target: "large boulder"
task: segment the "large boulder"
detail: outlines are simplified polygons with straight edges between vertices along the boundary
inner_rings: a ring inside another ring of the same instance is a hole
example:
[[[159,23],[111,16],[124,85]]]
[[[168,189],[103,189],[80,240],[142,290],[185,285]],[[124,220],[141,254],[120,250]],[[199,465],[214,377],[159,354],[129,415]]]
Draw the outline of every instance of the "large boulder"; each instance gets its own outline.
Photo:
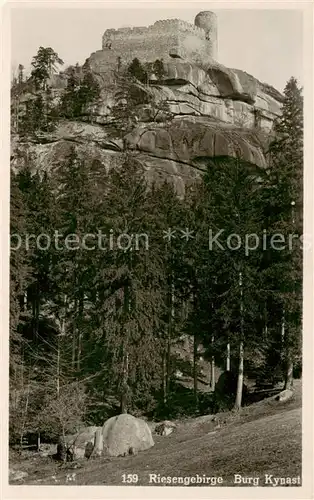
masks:
[[[285,402],[292,398],[293,394],[294,394],[292,390],[288,389],[281,391],[279,394],[274,397],[275,400],[281,402]]]
[[[167,420],[162,422],[155,427],[155,433],[162,436],[167,436],[171,434],[176,428],[176,424],[173,422]]]
[[[216,394],[220,396],[233,396],[236,394],[237,386],[237,374],[233,372],[229,371],[224,371],[220,376],[216,384],[215,389]]]
[[[134,417],[128,414],[122,414],[111,418],[106,421],[103,427],[103,438],[104,448],[109,456],[122,456],[130,454],[134,454],[133,452],[143,451],[152,447],[154,443],[150,429],[145,421]]]
[[[238,376],[236,372],[228,371],[224,371],[220,376],[216,384],[215,391],[217,398],[226,398],[230,397],[234,398],[237,392],[237,388]],[[244,382],[243,385],[242,393],[244,400],[248,394],[248,387]]]
[[[66,436],[65,443],[67,447],[73,454],[73,459],[87,458],[91,455],[91,451],[94,447],[95,439],[95,435],[98,427],[94,426],[90,426],[81,429],[78,433],[71,435]]]

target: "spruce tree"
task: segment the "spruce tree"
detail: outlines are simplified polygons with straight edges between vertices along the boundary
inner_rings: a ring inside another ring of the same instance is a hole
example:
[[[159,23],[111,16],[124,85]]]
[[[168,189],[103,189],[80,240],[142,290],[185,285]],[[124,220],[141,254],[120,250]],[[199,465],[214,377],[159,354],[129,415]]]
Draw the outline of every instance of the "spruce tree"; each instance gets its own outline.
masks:
[[[132,62],[130,64],[127,69],[127,73],[136,80],[144,84],[148,82],[148,77],[147,73],[144,68],[140,62],[138,58],[134,58]]]
[[[120,398],[120,411],[129,411],[136,403],[142,406],[152,398],[151,391],[159,388],[160,378],[158,361],[160,321],[163,309],[162,285],[164,281],[161,242],[151,236],[155,221],[152,211],[151,199],[147,194],[147,185],[141,165],[132,156],[126,155],[121,166],[109,173],[104,198],[98,218],[98,228],[104,235],[103,244],[104,248],[98,250],[95,256],[99,260],[95,280],[96,299],[95,304],[95,314],[98,318],[97,344],[103,353],[103,380],[107,379],[108,389],[118,391]]]
[[[33,58],[31,65],[32,65],[31,78],[35,85],[35,89],[38,90],[42,89],[46,91],[48,79],[52,76],[53,71],[57,70],[58,66],[63,65],[63,61],[55,51],[50,47],[45,47],[40,46],[37,53]]]
[[[98,84],[91,72],[85,72],[83,79],[78,77],[74,68],[67,79],[67,86],[62,96],[59,111],[61,115],[67,118],[77,118],[85,114],[86,114],[88,106],[94,102],[100,96],[100,89]]]
[[[266,273],[271,283],[271,289],[281,310],[281,318],[277,328],[281,330],[281,337],[285,376],[285,388],[290,388],[293,380],[293,362],[300,353],[301,333],[302,283],[302,246],[299,239],[302,234],[303,214],[303,104],[302,91],[298,86],[296,79],[292,77],[287,83],[284,92],[285,98],[282,110],[282,114],[275,127],[276,136],[270,147],[269,164],[269,176],[267,196],[268,208],[268,224],[271,231],[281,234],[285,242],[284,249],[271,252],[271,263]]]
[[[23,315],[25,320],[27,316],[26,306],[27,290],[30,284],[33,280],[32,271],[31,252],[28,252],[25,247],[25,237],[28,230],[28,219],[29,215],[26,198],[21,185],[21,174],[16,174],[11,169],[10,204],[10,230],[11,238],[10,261],[10,343],[11,347],[10,358],[11,363],[18,362],[21,354],[22,337],[21,332],[21,325],[23,321]]]
[[[81,159],[73,147],[64,163],[59,166],[55,176],[55,228],[58,232],[58,242],[54,249],[53,261],[54,259],[53,275],[55,291],[54,300],[54,310],[59,314],[62,327],[62,334],[72,341],[72,368],[80,371],[82,367],[83,346],[84,336],[88,327],[85,310],[92,285],[90,281],[93,272],[92,259],[93,252],[83,248],[84,235],[95,232],[92,223],[94,215],[94,204],[95,192],[91,173],[88,162]]]
[[[161,343],[162,389],[162,400],[166,410],[170,409],[168,403],[171,395],[173,374],[175,370],[173,355],[173,345],[177,339],[180,331],[183,325],[182,311],[183,305],[190,297],[186,290],[183,291],[183,271],[184,245],[181,238],[181,234],[178,229],[182,224],[186,217],[183,200],[180,200],[173,184],[169,180],[152,186],[148,195],[151,202],[153,221],[154,221],[153,232],[154,236],[161,244],[162,257],[161,266],[164,278],[163,290],[164,304],[164,312],[161,318],[161,322],[160,337]]]
[[[259,202],[261,194],[261,187],[257,179],[263,174],[253,165],[249,165],[240,158],[222,158],[212,160],[204,177],[204,182],[207,193],[205,205],[210,217],[207,216],[210,231],[208,245],[208,263],[207,267],[203,265],[203,282],[210,286],[205,303],[205,311],[208,317],[207,324],[215,327],[220,335],[214,335],[214,346],[223,345],[225,349],[229,343],[236,348],[237,353],[234,357],[237,361],[238,388],[235,404],[236,409],[241,408],[242,396],[244,363],[252,348],[258,341],[258,333],[254,325],[260,299],[260,285],[259,268],[261,257],[260,247],[250,252],[246,252],[245,243],[247,235],[253,234],[262,235],[262,213]],[[222,230],[217,245],[212,238]],[[209,345],[212,337],[212,331],[207,338],[207,345]],[[209,299],[214,307],[210,307]]]

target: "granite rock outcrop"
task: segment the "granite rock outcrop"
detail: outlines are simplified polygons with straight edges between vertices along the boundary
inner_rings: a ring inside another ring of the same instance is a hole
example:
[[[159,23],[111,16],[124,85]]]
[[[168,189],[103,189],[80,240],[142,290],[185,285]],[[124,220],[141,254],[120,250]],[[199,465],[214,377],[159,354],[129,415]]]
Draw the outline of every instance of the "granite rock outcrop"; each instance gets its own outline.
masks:
[[[274,122],[280,114],[283,97],[277,90],[243,71],[227,68],[215,60],[216,29],[215,18],[203,14],[194,26],[178,20],[159,21],[152,27],[115,30],[106,30],[103,40],[103,48],[90,56],[82,68],[91,71],[99,83],[101,91],[100,98],[88,110],[84,117],[73,120],[61,120],[54,133],[44,134],[36,141],[26,141],[13,134],[12,141],[12,165],[17,168],[30,157],[35,169],[52,169],[66,157],[73,145],[81,157],[92,157],[102,162],[105,169],[114,168],[119,162],[124,151],[129,149],[140,160],[150,180],[171,179],[181,195],[184,191],[185,185],[201,175],[203,160],[219,156],[240,156],[245,160],[261,168],[265,167],[264,149],[271,136]],[[161,114],[157,120],[152,120],[150,105],[139,106],[138,119],[132,131],[119,140],[111,138],[109,126],[112,120],[112,110],[115,103],[115,87],[113,83],[115,79],[117,58],[125,58],[123,48],[127,42],[132,49],[128,59],[138,57],[144,65],[162,56],[164,74],[159,82],[154,74],[150,75],[146,87],[157,103],[165,103],[173,119],[164,121]],[[60,78],[54,77],[52,83],[55,96],[61,95],[64,90],[66,77],[63,73]],[[172,29],[176,32],[177,54],[171,52],[171,46],[164,44]],[[142,46],[149,34],[157,43],[145,51]],[[209,47],[209,55],[203,55]]]

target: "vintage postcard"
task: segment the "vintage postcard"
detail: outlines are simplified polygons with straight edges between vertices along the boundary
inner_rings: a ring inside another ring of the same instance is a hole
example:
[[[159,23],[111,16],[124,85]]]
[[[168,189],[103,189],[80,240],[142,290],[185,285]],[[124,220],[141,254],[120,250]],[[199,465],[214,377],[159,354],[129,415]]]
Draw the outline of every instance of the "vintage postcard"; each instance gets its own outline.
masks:
[[[313,200],[313,125],[312,2],[196,2],[19,2],[7,2],[2,8],[1,99],[3,276],[2,287],[3,498],[291,498],[313,498],[313,338]]]

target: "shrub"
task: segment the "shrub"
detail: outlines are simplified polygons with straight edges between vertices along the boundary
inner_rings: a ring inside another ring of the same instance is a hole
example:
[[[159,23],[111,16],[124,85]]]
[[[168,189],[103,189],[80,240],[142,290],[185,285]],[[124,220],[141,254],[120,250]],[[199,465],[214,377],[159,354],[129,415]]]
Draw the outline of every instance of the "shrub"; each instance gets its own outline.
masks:
[[[77,383],[72,383],[61,388],[58,397],[57,395],[52,399],[48,396],[42,410],[38,416],[38,427],[42,433],[44,431],[50,435],[61,436],[64,438],[67,433],[72,433],[79,427],[83,425],[86,413],[87,401],[87,395],[86,395],[83,387]]]

